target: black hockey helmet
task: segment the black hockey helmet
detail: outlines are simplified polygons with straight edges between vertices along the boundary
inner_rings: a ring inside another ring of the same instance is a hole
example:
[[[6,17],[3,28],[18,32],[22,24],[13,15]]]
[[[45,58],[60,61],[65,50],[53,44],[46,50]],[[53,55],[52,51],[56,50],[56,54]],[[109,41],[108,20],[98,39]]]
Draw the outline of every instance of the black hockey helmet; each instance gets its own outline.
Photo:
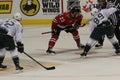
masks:
[[[107,1],[105,0],[97,0],[98,4],[101,6],[101,10],[102,9],[106,8]]]
[[[81,11],[80,7],[76,6],[71,9],[71,13],[80,13]]]
[[[97,0],[97,2],[107,2],[107,0]]]

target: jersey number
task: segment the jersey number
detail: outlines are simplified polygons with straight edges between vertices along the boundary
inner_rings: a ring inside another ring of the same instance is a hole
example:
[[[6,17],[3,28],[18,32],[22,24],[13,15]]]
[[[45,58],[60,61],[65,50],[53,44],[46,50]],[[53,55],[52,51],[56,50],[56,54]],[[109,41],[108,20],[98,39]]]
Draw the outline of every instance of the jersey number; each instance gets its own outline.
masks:
[[[100,20],[104,19],[104,17],[100,12],[97,17],[98,18],[94,18],[93,21],[97,24],[99,24]]]
[[[65,20],[63,16],[63,14],[59,14],[60,18],[60,21],[62,22],[66,21]]]
[[[65,20],[64,17],[61,17],[60,20],[62,22],[66,21]]]
[[[6,21],[8,22],[3,25],[6,26],[8,29],[9,26],[13,26],[15,23],[11,21]]]

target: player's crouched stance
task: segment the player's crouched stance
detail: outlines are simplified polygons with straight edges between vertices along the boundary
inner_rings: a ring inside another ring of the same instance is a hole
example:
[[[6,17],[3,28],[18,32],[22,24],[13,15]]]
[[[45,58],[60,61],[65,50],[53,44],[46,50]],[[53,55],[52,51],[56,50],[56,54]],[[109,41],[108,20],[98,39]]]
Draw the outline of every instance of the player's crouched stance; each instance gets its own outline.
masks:
[[[16,13],[13,17],[13,19],[8,19],[4,21],[3,22],[0,26],[0,68],[6,68],[8,67],[2,64],[5,57],[6,50],[7,51],[9,51],[11,53],[12,59],[15,65],[16,69],[17,70],[21,70],[24,68],[20,66],[19,61],[18,53],[19,51],[20,53],[24,52],[24,46],[22,42],[21,41],[22,33],[23,31],[22,26],[19,22],[22,18],[21,14],[20,13]],[[16,41],[17,46],[17,50],[16,49],[15,43]],[[18,52],[16,51],[18,50]],[[15,39],[15,42],[14,40]]]
[[[91,32],[90,37],[87,43],[86,44],[85,48],[82,54],[79,55],[86,57],[84,56],[87,56],[87,54],[91,47],[94,46],[94,45],[99,39],[102,35],[106,35],[107,37],[114,47],[116,51],[114,52],[118,55],[120,52],[120,50],[118,42],[115,36],[114,35],[114,30],[110,21],[108,18],[111,14],[117,11],[119,11],[115,8],[112,7],[108,9],[103,9],[100,11],[96,13],[94,13],[94,15],[93,19],[90,23]]]
[[[63,13],[58,15],[53,19],[52,24],[51,31],[52,29],[52,35],[48,45],[48,48],[46,52],[48,54],[53,54],[51,53],[55,54],[55,51],[52,51],[52,49],[54,46],[59,37],[61,31],[63,31],[63,30],[68,33],[71,33],[76,43],[78,48],[84,48],[84,45],[81,44],[79,34],[77,29],[81,26],[81,22],[83,17],[81,13],[81,11],[79,7],[75,6],[76,7],[73,7],[70,11],[66,12]]]

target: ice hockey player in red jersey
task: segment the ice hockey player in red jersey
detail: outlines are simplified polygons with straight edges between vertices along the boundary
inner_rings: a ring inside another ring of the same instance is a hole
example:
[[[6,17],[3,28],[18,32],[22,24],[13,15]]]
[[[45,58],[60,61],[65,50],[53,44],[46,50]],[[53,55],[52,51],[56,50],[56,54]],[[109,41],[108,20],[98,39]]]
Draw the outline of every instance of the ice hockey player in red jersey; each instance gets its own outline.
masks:
[[[80,27],[81,27],[81,23],[83,16],[81,13],[81,11],[80,7],[74,6],[76,7],[74,7],[70,10],[61,14],[59,14],[53,19],[51,27],[52,33],[51,39],[50,40],[48,44],[48,48],[46,52],[48,54],[54,53],[56,52],[52,50],[55,44],[59,37],[61,31],[65,31],[67,33],[71,33],[76,43],[78,48],[84,48],[84,46],[85,45],[81,44],[79,34],[77,29]]]

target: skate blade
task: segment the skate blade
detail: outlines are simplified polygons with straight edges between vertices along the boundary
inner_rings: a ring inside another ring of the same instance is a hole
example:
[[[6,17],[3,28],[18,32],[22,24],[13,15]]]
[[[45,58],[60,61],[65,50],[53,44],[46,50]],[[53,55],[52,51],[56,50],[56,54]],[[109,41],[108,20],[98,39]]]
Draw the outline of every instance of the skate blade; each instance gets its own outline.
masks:
[[[25,72],[22,70],[17,70],[13,72],[13,74],[17,74]]]
[[[55,53],[50,53],[46,52],[45,55],[55,55]]]
[[[95,49],[100,49],[104,46],[99,46],[101,47],[95,47]]]
[[[80,54],[80,59],[84,59],[88,57],[85,56],[81,56]]]

